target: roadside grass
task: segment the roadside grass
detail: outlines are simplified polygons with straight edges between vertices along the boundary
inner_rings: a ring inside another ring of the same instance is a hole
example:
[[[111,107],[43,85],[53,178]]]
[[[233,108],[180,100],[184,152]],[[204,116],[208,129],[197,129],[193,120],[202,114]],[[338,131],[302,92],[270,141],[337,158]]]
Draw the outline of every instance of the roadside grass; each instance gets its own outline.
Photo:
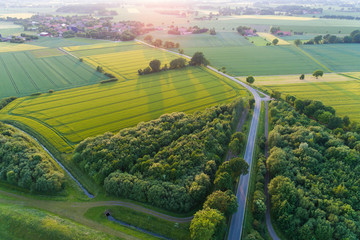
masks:
[[[112,216],[116,219],[137,227],[147,230],[151,232],[156,233],[169,238],[177,240],[183,240],[190,239],[190,233],[189,229],[190,223],[176,223],[161,219],[154,216],[136,211],[125,207],[117,206],[103,206],[91,208],[85,213],[85,217],[103,223],[113,223],[108,220],[104,214],[105,210],[110,210]],[[130,229],[120,225],[115,223],[120,228]]]

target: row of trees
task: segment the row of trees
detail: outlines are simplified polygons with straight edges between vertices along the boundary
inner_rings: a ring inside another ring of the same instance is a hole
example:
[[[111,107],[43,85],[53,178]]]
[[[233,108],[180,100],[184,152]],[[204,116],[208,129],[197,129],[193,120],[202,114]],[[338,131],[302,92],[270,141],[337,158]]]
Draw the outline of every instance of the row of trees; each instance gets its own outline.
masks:
[[[34,192],[49,193],[54,193],[62,190],[64,186],[64,177],[63,173],[57,170],[46,155],[42,153],[28,137],[11,127],[7,125],[0,123],[0,181],[8,183]]]
[[[186,59],[182,58],[176,58],[178,59],[173,59],[170,63],[168,68],[167,64],[165,64],[162,68],[161,65],[161,61],[157,59],[150,61],[149,66],[144,69],[139,69],[138,72],[139,75],[144,75],[157,72],[183,68],[187,66],[187,62]],[[205,66],[210,63],[209,62],[204,56],[202,52],[196,52],[193,56],[188,65],[191,66],[198,66],[205,65]]]
[[[224,235],[226,230],[226,223],[237,210],[238,206],[237,198],[232,191],[235,181],[241,174],[247,174],[249,166],[244,159],[238,158],[234,158],[229,161],[223,162],[220,166],[216,173],[214,183],[215,187],[215,191],[209,195],[203,205],[203,209],[196,212],[190,226],[191,237],[193,240],[214,239],[224,239]]]
[[[177,48],[177,50],[180,46],[180,44],[179,43],[175,43],[171,41],[166,41],[164,42],[160,39],[153,39],[153,36],[149,35],[147,35],[146,37],[145,35],[144,41],[156,47],[162,47],[168,49]]]
[[[273,101],[270,105],[270,121],[274,128],[269,135],[270,155],[266,162],[267,167],[272,179],[269,185],[269,191],[271,198],[272,213],[282,232],[290,239],[360,239],[360,229],[356,226],[360,226],[360,197],[358,177],[360,173],[360,133],[354,132],[340,128],[331,131],[322,125],[306,116],[315,116],[321,111],[333,114],[333,109],[325,106],[316,101],[304,101],[296,100],[295,109],[287,103],[279,101]],[[294,102],[292,97],[287,100]]]
[[[155,206],[178,212],[186,212],[202,203],[209,192],[213,183],[217,171],[230,140],[235,118],[243,110],[245,103],[242,99],[230,104],[216,106],[192,115],[181,113],[166,114],[155,120],[140,124],[136,127],[121,130],[118,134],[107,133],[94,138],[89,138],[80,143],[74,151],[73,160],[91,177],[99,184],[103,184],[108,194],[149,203]]]
[[[360,43],[360,30],[355,30],[348,35],[343,37],[339,37],[335,35],[326,34],[325,36],[319,35],[310,40],[306,42],[303,43],[308,45],[319,44],[325,44],[344,43]],[[295,42],[295,44],[300,45],[301,43],[300,39],[299,41]]]

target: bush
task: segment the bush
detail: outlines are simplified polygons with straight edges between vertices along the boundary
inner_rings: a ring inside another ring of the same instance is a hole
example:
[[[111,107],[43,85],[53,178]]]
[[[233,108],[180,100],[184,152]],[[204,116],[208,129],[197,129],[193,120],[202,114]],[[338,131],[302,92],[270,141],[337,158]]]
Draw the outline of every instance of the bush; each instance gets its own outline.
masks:
[[[111,82],[115,82],[119,80],[116,78],[109,78],[111,79],[102,80],[100,83],[102,84]]]

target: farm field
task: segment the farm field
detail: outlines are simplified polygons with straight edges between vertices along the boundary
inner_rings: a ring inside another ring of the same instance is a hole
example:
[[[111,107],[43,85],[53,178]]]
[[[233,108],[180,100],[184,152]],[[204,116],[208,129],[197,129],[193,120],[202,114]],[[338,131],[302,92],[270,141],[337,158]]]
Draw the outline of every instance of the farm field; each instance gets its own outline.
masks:
[[[360,81],[340,75],[334,74],[325,74],[323,78],[317,79],[309,75],[305,75],[305,80],[299,80],[299,75],[279,76],[263,76],[255,77],[255,85],[263,89],[280,91],[284,95],[288,94],[293,95],[301,99],[309,99],[322,101],[326,105],[334,107],[338,115],[343,117],[343,116],[348,115],[352,121],[360,121]],[[359,73],[349,73],[350,76],[359,76]]]
[[[111,41],[84,38],[80,38],[74,37],[76,38],[61,38],[43,37],[39,37],[39,39],[38,40],[27,43],[31,45],[38,46],[52,48],[65,47],[70,46],[87,45],[101,43],[108,43]]]
[[[220,67],[225,66],[228,73],[236,76],[257,75],[273,75],[288,74],[311,73],[318,69],[324,69],[316,62],[307,56],[294,46],[268,46],[260,47],[252,45],[254,46],[236,47],[208,48],[188,48],[184,50],[187,55],[191,55],[197,51],[202,51],[213,66]]]
[[[154,59],[157,59],[161,61],[162,65],[167,64],[169,65],[170,61],[179,57],[166,51],[152,48],[135,42],[132,44],[126,43],[122,43],[115,47],[94,48],[94,46],[90,45],[87,51],[85,47],[81,50],[70,52],[73,54],[82,57],[84,61],[96,68],[98,66],[102,66],[105,71],[113,73],[117,78],[126,80],[138,78],[138,69],[143,69],[149,66],[149,62]],[[73,48],[65,48],[69,50]]]
[[[180,48],[208,47],[213,47],[246,46],[251,46],[252,44],[242,36],[238,34],[236,30],[231,31],[233,32],[217,32],[216,35],[211,35],[207,33],[203,34],[176,35],[170,35],[165,32],[156,32],[151,34],[154,38],[158,38],[164,41],[172,41],[180,44]]]
[[[304,45],[300,48],[304,50],[319,61],[331,70],[335,72],[353,72],[360,71],[360,44],[326,44],[324,45],[314,45],[312,46],[308,45]]]
[[[278,45],[290,45],[290,43],[280,38],[273,35],[273,34],[261,32],[256,33],[261,37],[265,39],[270,42],[271,42],[275,39],[278,39],[279,40]]]
[[[266,46],[267,43],[270,43],[263,38],[258,36],[253,36],[255,37],[246,37],[250,40],[248,41],[252,43],[256,46]]]
[[[0,53],[0,98],[12,96],[20,97],[39,92],[46,92],[50,90],[58,90],[87,85],[107,78],[104,75],[97,72],[89,66],[68,55],[63,55],[58,49],[41,49],[39,50],[29,51],[7,52]],[[29,45],[17,45],[25,47],[29,46],[36,47]]]
[[[0,53],[3,52],[11,52],[22,51],[31,50],[42,49],[45,47],[31,45],[29,44],[19,44],[3,42],[0,42]]]
[[[174,70],[141,76],[131,80],[121,82],[95,85],[84,87],[33,97],[21,98],[16,100],[3,109],[0,113],[0,120],[17,121],[43,136],[61,152],[71,151],[73,145],[88,137],[94,136],[109,131],[117,131],[123,128],[133,126],[142,121],[147,121],[158,117],[165,113],[180,111],[191,113],[219,103],[229,102],[240,96],[247,96],[247,91],[225,78],[210,72],[206,68],[198,67],[190,67],[180,70]]]

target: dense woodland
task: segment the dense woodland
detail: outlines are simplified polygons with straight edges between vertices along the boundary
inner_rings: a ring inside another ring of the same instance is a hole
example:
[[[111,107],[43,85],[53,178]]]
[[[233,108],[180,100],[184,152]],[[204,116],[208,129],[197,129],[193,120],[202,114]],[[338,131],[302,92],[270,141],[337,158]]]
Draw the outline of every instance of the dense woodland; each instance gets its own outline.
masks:
[[[360,137],[359,133],[349,131],[349,123],[333,130],[328,129],[323,125],[309,118],[305,114],[312,116],[304,109],[304,114],[299,114],[293,107],[284,102],[275,101],[270,104],[270,118],[274,128],[269,135],[270,156],[267,160],[267,166],[272,179],[269,185],[269,192],[271,196],[272,211],[280,229],[291,239],[360,239],[360,182],[359,178],[360,172]]]
[[[64,176],[62,172],[58,171],[49,158],[49,157],[44,154],[35,146],[34,142],[22,133],[15,129],[7,125],[0,123],[0,182],[5,182],[34,192],[49,193],[57,192],[63,189],[64,185]]]
[[[232,134],[235,118],[242,110],[245,104],[243,100],[239,100],[230,104],[215,106],[204,111],[188,115],[184,113],[178,113],[166,114],[153,121],[139,123],[136,127],[121,130],[118,134],[109,133],[93,138],[89,138],[80,143],[75,150],[73,160],[99,184],[103,184],[108,194],[149,203],[155,206],[178,212],[186,212],[203,202],[208,194],[218,168],[222,161]]]

